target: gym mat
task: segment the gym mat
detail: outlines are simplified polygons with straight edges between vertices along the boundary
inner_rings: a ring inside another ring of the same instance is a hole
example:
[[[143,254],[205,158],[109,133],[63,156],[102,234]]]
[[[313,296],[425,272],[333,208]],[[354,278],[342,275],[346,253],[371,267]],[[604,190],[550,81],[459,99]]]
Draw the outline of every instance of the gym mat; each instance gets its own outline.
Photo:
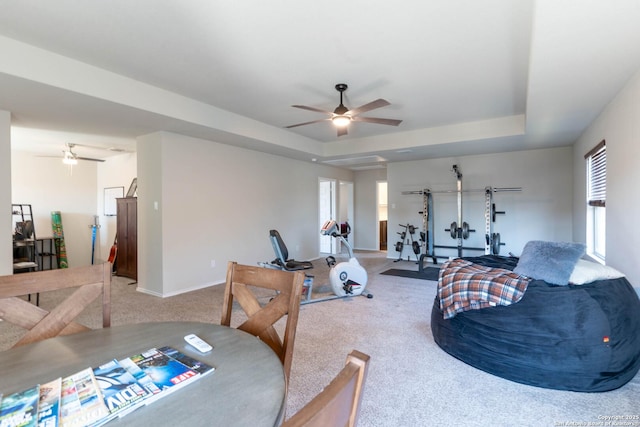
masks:
[[[421,279],[426,280],[437,281],[439,276],[439,268],[433,267],[426,267],[422,273],[418,271],[411,270],[395,269],[390,269],[385,271],[379,274],[411,278]]]

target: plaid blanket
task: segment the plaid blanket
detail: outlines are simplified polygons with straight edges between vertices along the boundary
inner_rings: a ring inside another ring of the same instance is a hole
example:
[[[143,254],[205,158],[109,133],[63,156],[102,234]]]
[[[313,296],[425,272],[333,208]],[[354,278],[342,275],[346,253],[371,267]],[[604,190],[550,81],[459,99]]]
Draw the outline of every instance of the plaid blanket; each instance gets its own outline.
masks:
[[[438,296],[440,303],[440,308],[443,312],[444,319],[451,319],[458,313],[469,310],[478,309],[499,305],[508,305],[519,302],[528,287],[529,279],[505,269],[485,267],[460,258],[456,258],[445,263],[440,269],[438,285]]]

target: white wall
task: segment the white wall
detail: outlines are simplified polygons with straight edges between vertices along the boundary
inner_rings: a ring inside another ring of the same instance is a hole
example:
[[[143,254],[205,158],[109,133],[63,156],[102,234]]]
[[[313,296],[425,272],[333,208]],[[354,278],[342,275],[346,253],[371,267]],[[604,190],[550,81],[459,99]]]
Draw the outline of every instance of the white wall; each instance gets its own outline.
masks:
[[[506,245],[501,247],[500,255],[505,255],[511,252],[518,256],[528,240],[572,241],[572,151],[570,147],[426,160],[389,164],[387,169],[389,218],[388,229],[389,258],[398,258],[394,245],[401,237],[396,233],[402,230],[398,224],[410,224],[422,229],[423,199],[422,195],[403,195],[402,192],[429,189],[433,191],[456,190],[456,175],[451,171],[454,164],[458,166],[463,176],[462,180],[463,190],[482,190],[488,186],[495,188],[522,187],[522,192],[501,192],[493,194],[497,211],[506,211],[506,215],[498,215],[493,230],[501,235],[501,239]],[[470,192],[463,195],[463,221],[477,231],[463,242],[464,246],[484,248],[485,213],[484,192]],[[455,193],[447,194],[434,194],[435,245],[457,246],[457,242],[444,229],[457,219],[457,202]],[[457,255],[457,250],[447,249],[435,249],[436,255],[451,256]],[[415,261],[413,252],[409,246],[403,252],[403,260],[409,255]],[[483,251],[464,251],[463,256],[483,255]]]
[[[11,122],[11,114],[7,111],[0,110],[0,206],[8,207],[11,203],[11,138],[10,134]],[[13,273],[12,236],[12,219],[11,210],[7,208],[0,211],[0,230],[7,230],[1,234],[0,243],[0,275],[8,275]]]
[[[376,204],[377,196],[377,181],[385,181],[387,178],[387,169],[372,169],[370,170],[359,171],[355,173],[355,187],[354,193],[355,207],[355,222],[359,225],[354,230],[354,248],[364,250],[380,250],[376,240],[379,225],[376,221],[377,211],[378,208]]]
[[[163,282],[164,272],[163,255],[164,247],[163,222],[164,202],[162,192],[164,179],[163,170],[163,133],[156,133],[137,138],[137,151],[138,195],[137,214],[138,222],[137,226],[138,244],[138,290],[157,295],[163,295]],[[190,269],[191,264],[180,266],[184,270]],[[169,170],[175,164],[167,161]],[[184,219],[188,219],[188,215],[185,208]],[[185,224],[181,224],[181,229],[185,229]],[[167,242],[168,246],[172,242]]]
[[[640,157],[640,70],[635,75],[626,86],[587,129],[575,144],[573,160],[575,186],[574,199],[573,232],[577,239],[585,242],[586,230],[586,176],[584,155],[594,146],[602,140],[606,140],[607,150],[606,253],[606,263],[624,273],[640,294],[640,227],[638,227],[637,214],[640,210],[640,168],[638,164]]]
[[[298,259],[311,259],[319,256],[318,180],[320,176],[352,182],[353,174],[349,171],[285,158],[170,133],[159,133],[138,139],[138,178],[139,268],[138,287],[142,291],[165,296],[224,282],[227,262],[231,260],[252,265],[261,262],[273,260],[275,256],[269,238],[269,229],[279,229],[292,257]],[[160,164],[152,165],[144,163],[149,156],[155,156]],[[159,201],[159,210],[154,210],[153,201]],[[156,252],[158,245],[163,249],[161,255]]]

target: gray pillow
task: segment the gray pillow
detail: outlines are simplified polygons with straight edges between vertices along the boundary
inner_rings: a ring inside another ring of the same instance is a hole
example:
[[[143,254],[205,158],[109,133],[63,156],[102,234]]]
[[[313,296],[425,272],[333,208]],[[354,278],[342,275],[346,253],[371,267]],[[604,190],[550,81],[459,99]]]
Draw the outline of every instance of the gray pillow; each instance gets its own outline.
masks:
[[[579,243],[561,242],[529,241],[525,246],[517,264],[513,271],[518,274],[537,280],[543,280],[551,284],[564,286],[568,285],[570,276],[577,262],[585,252],[585,245]]]

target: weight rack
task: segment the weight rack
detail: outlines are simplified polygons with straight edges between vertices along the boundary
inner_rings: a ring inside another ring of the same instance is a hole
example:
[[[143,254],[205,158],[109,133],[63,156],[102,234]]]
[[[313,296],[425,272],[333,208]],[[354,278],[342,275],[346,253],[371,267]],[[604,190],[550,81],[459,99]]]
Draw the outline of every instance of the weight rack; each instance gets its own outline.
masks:
[[[419,270],[423,271],[424,257],[432,258],[434,264],[437,264],[437,258],[450,258],[446,256],[435,255],[435,248],[448,249],[457,249],[458,257],[462,257],[465,250],[483,251],[485,255],[493,254],[498,255],[500,251],[500,246],[506,245],[501,240],[500,233],[494,233],[493,224],[496,220],[496,215],[505,214],[505,211],[497,211],[493,198],[493,194],[499,192],[517,192],[522,191],[522,187],[509,187],[495,188],[488,186],[483,189],[467,190],[462,190],[462,174],[456,164],[452,167],[456,176],[457,186],[456,190],[433,191],[429,189],[402,192],[403,195],[412,194],[419,194],[423,196],[423,209],[420,213],[423,217],[423,229],[425,253],[421,254],[419,262]],[[470,229],[468,223],[464,222],[462,216],[462,193],[469,192],[484,192],[485,198],[485,247],[465,247],[462,242],[469,237],[469,233],[477,230]],[[450,228],[444,230],[449,232],[452,238],[456,239],[457,246],[447,245],[438,245],[434,244],[435,234],[433,215],[433,197],[434,193],[456,193],[458,213],[457,221],[452,222]]]

